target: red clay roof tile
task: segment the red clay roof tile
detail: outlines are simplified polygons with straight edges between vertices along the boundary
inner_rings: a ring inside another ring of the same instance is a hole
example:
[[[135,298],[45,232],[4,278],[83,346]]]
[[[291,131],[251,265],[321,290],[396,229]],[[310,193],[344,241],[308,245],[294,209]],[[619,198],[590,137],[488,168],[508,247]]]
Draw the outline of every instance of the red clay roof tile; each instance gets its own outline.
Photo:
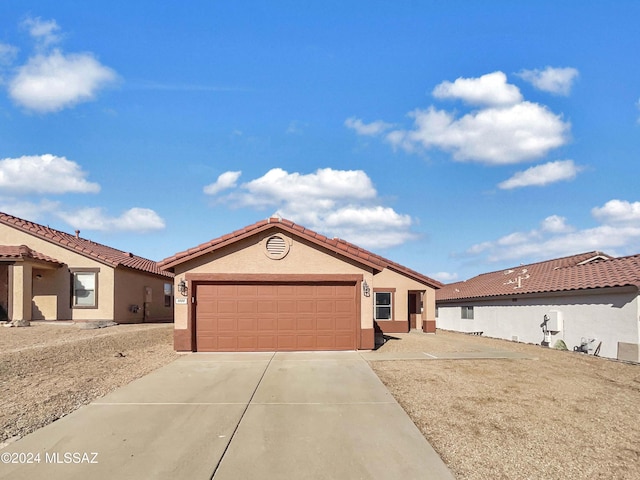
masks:
[[[446,285],[436,293],[436,301],[446,301],[522,294],[556,292],[611,287],[634,286],[640,289],[640,255],[614,258],[600,252],[588,252],[582,254],[521,266],[499,271],[482,274],[467,280]]]
[[[159,262],[161,268],[169,269],[179,264],[219,248],[233,242],[226,242],[231,239],[237,240],[271,228],[279,228],[337,252],[341,254],[381,270],[388,267],[419,282],[437,289],[443,287],[442,283],[355,245],[338,238],[330,239],[323,235],[298,225],[289,220],[273,217],[267,220],[262,220],[251,225],[222,236],[190,249],[178,253]]]
[[[82,255],[93,258],[100,262],[113,267],[120,266],[157,275],[172,277],[172,273],[160,269],[157,262],[141,257],[136,256],[98,243],[31,222],[0,212],[0,223],[23,231]]]
[[[56,264],[60,266],[64,264],[53,258],[35,251],[24,245],[16,246],[0,245],[0,259],[8,259],[29,258],[44,262]]]

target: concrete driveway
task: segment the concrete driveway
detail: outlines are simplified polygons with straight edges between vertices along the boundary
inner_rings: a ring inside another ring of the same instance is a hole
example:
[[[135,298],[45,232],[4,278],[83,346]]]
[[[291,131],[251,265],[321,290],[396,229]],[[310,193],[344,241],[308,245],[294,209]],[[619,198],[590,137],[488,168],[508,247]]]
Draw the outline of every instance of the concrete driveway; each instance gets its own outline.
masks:
[[[292,353],[190,354],[33,433],[1,450],[0,478],[96,479],[263,479],[453,479],[452,474],[357,351]]]

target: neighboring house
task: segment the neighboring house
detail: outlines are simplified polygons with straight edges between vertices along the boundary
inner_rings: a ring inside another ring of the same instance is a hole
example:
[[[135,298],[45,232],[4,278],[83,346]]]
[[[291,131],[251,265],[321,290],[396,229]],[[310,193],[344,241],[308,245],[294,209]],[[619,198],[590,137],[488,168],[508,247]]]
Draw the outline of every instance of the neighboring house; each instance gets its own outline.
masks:
[[[554,347],[562,340],[570,350],[581,350],[607,357],[639,362],[640,336],[640,255],[617,258],[595,251],[479,275],[466,281],[446,285],[436,293],[437,316],[438,328],[463,332],[481,333],[487,336]]]
[[[8,320],[16,324],[27,323],[31,320],[112,321],[120,323],[133,323],[171,320],[173,312],[172,274],[160,269],[156,262],[81,238],[77,230],[75,236],[0,212],[0,320]]]
[[[374,348],[376,330],[387,333],[406,332],[413,328],[435,331],[435,290],[441,286],[439,282],[340,239],[331,239],[284,219],[270,218],[175,255],[160,262],[160,266],[175,273],[175,288],[176,294],[174,344],[177,351],[353,350]]]

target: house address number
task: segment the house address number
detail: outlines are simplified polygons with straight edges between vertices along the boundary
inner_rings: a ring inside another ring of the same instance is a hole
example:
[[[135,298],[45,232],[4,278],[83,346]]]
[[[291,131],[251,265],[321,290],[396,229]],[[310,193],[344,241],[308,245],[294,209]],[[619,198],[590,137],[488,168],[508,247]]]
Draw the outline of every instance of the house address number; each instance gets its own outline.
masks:
[[[185,298],[176,298],[175,300],[175,304],[181,304],[179,305],[187,304],[187,299]]]

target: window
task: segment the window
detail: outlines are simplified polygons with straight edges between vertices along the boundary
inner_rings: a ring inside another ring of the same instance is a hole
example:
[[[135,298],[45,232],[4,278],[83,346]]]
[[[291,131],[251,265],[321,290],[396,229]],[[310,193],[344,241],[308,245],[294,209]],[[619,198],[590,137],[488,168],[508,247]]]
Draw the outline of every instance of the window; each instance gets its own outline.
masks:
[[[72,308],[97,308],[98,277],[98,270],[88,269],[78,269],[71,272],[72,276]]]
[[[393,320],[393,314],[392,316],[393,309],[392,300],[393,296],[393,292],[387,291],[381,291],[377,292],[374,292],[375,298],[375,320]]]
[[[460,308],[462,309],[462,314],[461,318],[464,319],[474,319],[474,307],[472,306],[464,306]]]
[[[170,307],[172,306],[173,296],[173,285],[170,283],[165,283],[164,286],[164,306],[166,307]]]

